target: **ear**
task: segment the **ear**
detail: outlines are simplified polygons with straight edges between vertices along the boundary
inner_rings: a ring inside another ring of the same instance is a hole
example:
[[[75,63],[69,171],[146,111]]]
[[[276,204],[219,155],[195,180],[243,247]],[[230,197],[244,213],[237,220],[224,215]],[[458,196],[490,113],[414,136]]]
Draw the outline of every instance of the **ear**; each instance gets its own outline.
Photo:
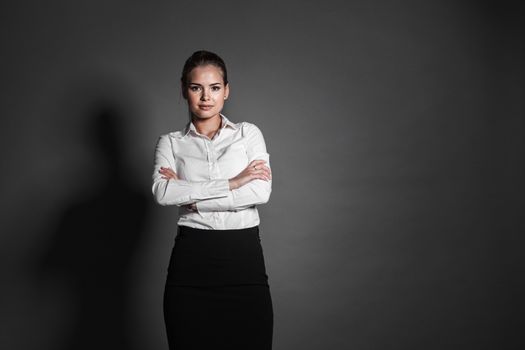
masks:
[[[230,90],[229,88],[229,84],[228,82],[225,86],[225,101],[228,98]]]

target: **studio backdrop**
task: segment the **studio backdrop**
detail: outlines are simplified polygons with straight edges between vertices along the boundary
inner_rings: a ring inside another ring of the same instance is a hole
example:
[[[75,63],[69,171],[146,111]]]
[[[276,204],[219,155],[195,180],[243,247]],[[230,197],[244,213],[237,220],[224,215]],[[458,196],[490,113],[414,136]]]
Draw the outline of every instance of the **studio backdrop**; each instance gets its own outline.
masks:
[[[524,346],[522,310],[516,306],[523,293],[524,172],[524,12],[518,2],[419,1],[171,1],[142,3],[123,1],[31,1],[1,5],[1,145],[3,165],[1,175],[1,277],[1,349],[167,349],[162,309],[162,293],[177,220],[177,208],[155,206],[151,193],[154,147],[159,135],[184,128],[189,115],[180,90],[180,75],[185,59],[198,49],[217,52],[227,63],[231,91],[223,113],[234,122],[246,121],[256,124],[264,134],[273,174],[273,188],[269,203],[259,207],[262,240],[275,314],[273,349],[516,349]]]

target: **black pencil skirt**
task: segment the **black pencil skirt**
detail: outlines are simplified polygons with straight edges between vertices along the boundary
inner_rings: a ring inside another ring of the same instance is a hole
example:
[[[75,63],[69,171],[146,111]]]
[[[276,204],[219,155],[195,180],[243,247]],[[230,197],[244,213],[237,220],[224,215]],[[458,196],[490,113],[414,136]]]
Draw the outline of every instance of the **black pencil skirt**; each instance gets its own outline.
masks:
[[[258,226],[244,229],[218,230],[198,229],[179,225],[169,264],[164,295],[164,315],[169,346],[170,350],[231,349],[271,350],[272,346],[273,324],[273,308],[260,239]]]

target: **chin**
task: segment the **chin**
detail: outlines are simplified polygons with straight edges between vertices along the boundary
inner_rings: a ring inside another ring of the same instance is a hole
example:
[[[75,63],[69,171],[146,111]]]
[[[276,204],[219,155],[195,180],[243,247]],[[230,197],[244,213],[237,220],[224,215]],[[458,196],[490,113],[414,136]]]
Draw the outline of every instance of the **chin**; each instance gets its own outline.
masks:
[[[195,112],[192,112],[193,115],[201,119],[207,119],[211,118],[220,113],[221,112],[211,111],[203,111],[199,110]]]

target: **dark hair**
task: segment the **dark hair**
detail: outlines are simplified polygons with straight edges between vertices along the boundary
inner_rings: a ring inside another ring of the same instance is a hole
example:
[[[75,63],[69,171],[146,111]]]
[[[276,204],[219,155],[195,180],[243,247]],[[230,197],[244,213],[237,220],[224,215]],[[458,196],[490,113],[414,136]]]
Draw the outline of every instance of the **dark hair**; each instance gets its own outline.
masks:
[[[214,53],[209,51],[204,50],[200,50],[193,53],[186,61],[184,65],[181,77],[181,81],[183,89],[183,97],[187,99],[186,90],[189,84],[188,78],[191,71],[198,66],[213,65],[219,68],[222,72],[223,81],[224,85],[228,84],[227,73],[226,65],[221,57]]]

